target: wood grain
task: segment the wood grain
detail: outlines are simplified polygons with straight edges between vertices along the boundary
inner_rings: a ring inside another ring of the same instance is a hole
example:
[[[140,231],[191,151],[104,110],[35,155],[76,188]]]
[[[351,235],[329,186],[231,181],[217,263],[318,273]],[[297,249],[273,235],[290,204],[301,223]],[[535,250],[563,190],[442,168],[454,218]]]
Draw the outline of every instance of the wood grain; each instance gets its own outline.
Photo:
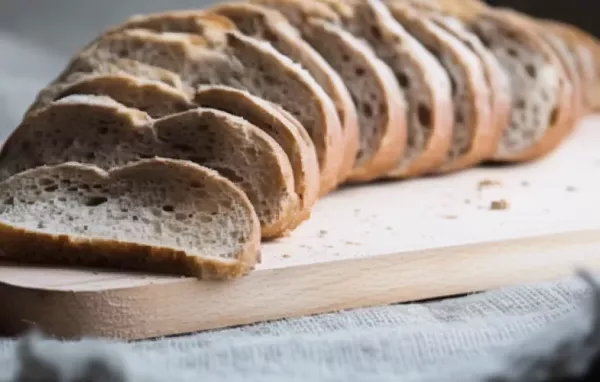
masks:
[[[137,339],[196,331],[302,315],[466,293],[531,281],[552,279],[573,273],[575,267],[584,266],[600,270],[600,149],[600,118],[589,118],[559,150],[540,161],[517,167],[479,168],[447,176],[342,189],[319,202],[311,218],[288,237],[263,246],[263,262],[250,276],[229,282],[201,282],[193,279],[92,270],[33,267],[4,263],[0,265],[0,330],[7,335],[17,333],[34,324],[53,335],[69,338],[85,335]],[[490,210],[492,201],[506,200],[508,209]]]

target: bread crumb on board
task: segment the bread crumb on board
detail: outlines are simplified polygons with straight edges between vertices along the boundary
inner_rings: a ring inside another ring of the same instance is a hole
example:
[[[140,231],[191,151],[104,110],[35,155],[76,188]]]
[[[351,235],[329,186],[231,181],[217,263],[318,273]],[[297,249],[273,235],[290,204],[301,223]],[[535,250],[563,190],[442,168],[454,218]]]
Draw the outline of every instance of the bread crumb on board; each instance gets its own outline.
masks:
[[[509,202],[503,199],[499,199],[501,200],[495,200],[490,203],[490,210],[505,210],[509,208]]]
[[[567,192],[573,192],[577,190],[574,186],[567,186],[566,189]]]
[[[454,220],[458,218],[458,216],[457,215],[453,215],[449,214],[451,215],[443,215],[442,218],[450,220]]]
[[[503,184],[499,181],[487,179],[485,179],[478,182],[478,190],[481,190],[487,187],[497,186],[501,186]]]
[[[284,254],[283,253],[282,258],[289,258],[292,256],[288,254]]]

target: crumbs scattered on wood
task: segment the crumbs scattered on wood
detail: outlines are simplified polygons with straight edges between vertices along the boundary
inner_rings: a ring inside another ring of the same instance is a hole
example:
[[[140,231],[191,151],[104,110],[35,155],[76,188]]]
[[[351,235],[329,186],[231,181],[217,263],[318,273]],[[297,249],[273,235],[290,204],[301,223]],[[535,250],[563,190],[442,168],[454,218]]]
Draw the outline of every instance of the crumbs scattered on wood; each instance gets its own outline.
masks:
[[[566,191],[571,192],[573,192],[577,190],[574,186],[567,186],[566,189]]]
[[[465,199],[464,203],[467,204],[471,204],[471,200],[469,199]]]
[[[352,241],[346,241],[345,243],[348,245],[361,245],[360,243]]]
[[[495,186],[500,186],[503,184],[499,181],[498,181],[487,179],[483,179],[485,180],[481,180],[478,184],[478,190],[482,190],[483,188]]]
[[[388,225],[385,229],[389,231],[393,230],[391,229],[393,228],[389,226]]]
[[[509,208],[509,202],[503,199],[499,199],[501,200],[495,200],[490,203],[490,210],[505,210]]]
[[[527,181],[522,181],[521,184],[523,187],[527,187],[531,184]]]
[[[458,216],[456,215],[443,215],[442,218],[450,220],[454,220],[458,218]]]
[[[283,254],[282,257],[285,258],[289,258],[292,257],[288,254]]]
[[[327,231],[325,230],[320,230],[318,233],[318,237],[324,237],[327,233]]]

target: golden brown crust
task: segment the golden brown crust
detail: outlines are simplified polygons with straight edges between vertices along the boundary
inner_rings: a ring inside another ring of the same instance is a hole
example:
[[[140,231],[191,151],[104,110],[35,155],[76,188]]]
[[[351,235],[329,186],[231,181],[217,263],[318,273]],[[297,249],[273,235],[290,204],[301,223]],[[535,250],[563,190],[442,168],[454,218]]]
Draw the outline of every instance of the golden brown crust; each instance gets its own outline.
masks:
[[[99,173],[111,178],[125,177],[139,166],[147,166],[159,163],[189,171],[191,176],[195,172],[201,171],[220,182],[227,182],[238,195],[239,200],[244,202],[251,221],[250,235],[238,253],[234,254],[232,260],[195,256],[184,251],[168,247],[163,247],[98,238],[81,237],[72,235],[37,232],[17,227],[0,221],[0,245],[2,249],[0,257],[27,263],[40,263],[44,264],[110,267],[119,269],[145,271],[189,276],[201,279],[229,279],[242,276],[251,271],[260,259],[259,253],[260,243],[260,227],[252,206],[244,193],[231,183],[214,172],[188,162],[165,159],[151,159],[121,167],[105,172],[96,168]]]

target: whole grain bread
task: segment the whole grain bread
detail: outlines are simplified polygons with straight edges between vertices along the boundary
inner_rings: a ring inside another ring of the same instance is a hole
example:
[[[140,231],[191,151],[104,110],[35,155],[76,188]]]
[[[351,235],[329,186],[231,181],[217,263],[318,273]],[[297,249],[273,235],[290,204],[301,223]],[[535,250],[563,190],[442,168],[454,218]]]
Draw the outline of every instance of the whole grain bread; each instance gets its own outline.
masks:
[[[448,151],[451,145],[452,128],[454,123],[450,80],[448,74],[435,57],[416,39],[394,19],[386,5],[378,0],[319,0],[340,15],[343,24],[350,32],[366,41],[380,58],[392,69],[406,97],[408,104],[408,146],[402,159],[393,170],[386,174],[391,178],[403,178],[431,173],[446,161]]]
[[[358,113],[360,136],[360,144],[353,170],[348,180],[352,182],[365,182],[381,177],[394,168],[403,156],[406,146],[407,133],[406,128],[407,111],[406,102],[391,69],[377,57],[370,47],[346,30],[340,23],[340,17],[325,4],[315,1],[293,0],[251,0],[251,2],[275,9],[282,13],[297,29],[305,40],[339,73],[350,92]]]
[[[293,171],[284,150],[267,134],[244,119],[225,112],[207,108],[199,108],[153,120],[145,113],[124,106],[105,96],[73,95],[59,100],[28,116],[7,140],[0,153],[0,179],[4,179],[19,172],[42,165],[52,165],[70,161],[93,164],[105,169],[147,158],[158,157],[187,160],[215,170],[238,185],[246,194],[252,203],[260,220],[262,237],[268,239],[284,235],[300,211],[298,196],[295,191]]]
[[[482,13],[468,21],[469,28],[474,31],[484,44],[497,58],[511,78],[512,104],[510,123],[504,131],[503,137],[495,155],[494,160],[509,162],[533,160],[545,155],[558,145],[572,128],[571,93],[572,89],[559,60],[549,46],[532,29],[505,13],[495,10]]]
[[[288,57],[308,71],[327,93],[336,106],[337,112],[342,125],[343,138],[345,142],[343,163],[340,170],[339,183],[345,181],[353,170],[359,148],[359,132],[357,111],[349,91],[337,71],[316,51],[303,39],[297,29],[292,26],[281,13],[264,6],[242,2],[221,3],[206,10],[226,17],[233,22],[242,33],[267,42],[280,52]]]
[[[260,98],[238,89],[222,86],[203,86],[198,90],[194,99],[195,103],[200,106],[224,111],[243,118],[267,133],[280,145],[290,161],[293,172],[295,189],[299,199],[301,211],[296,215],[294,222],[290,224],[289,229],[293,229],[302,222],[309,218],[311,209],[318,199],[319,191],[319,168],[315,149],[310,137],[304,128],[297,120],[282,109]]]
[[[61,265],[80,265],[165,273],[197,277],[201,279],[225,279],[242,276],[250,271],[259,260],[260,228],[255,212],[248,198],[237,186],[214,171],[190,162],[165,159],[147,159],[107,171],[95,166],[72,162],[39,167],[16,174],[0,183],[0,245],[3,257],[15,261]]]
[[[487,157],[489,153],[490,141],[496,139],[497,135],[492,120],[492,113],[490,100],[492,91],[486,78],[484,65],[474,52],[468,48],[462,41],[433,22],[423,13],[403,2],[396,2],[387,5],[392,15],[402,26],[434,55],[446,70],[451,82],[454,113],[454,123],[451,147],[444,162],[435,172],[449,172],[471,167],[479,163]]]
[[[184,83],[194,88],[203,85],[225,85],[245,90],[270,102],[279,104],[297,118],[309,133],[317,151],[321,175],[321,195],[326,194],[338,185],[338,174],[343,161],[344,147],[341,125],[332,100],[310,74],[268,44],[227,27],[209,29],[211,33],[201,36],[196,34],[177,32],[163,32],[146,29],[128,29],[103,35],[81,55],[91,55],[102,61],[105,57],[124,57],[167,69],[181,76]],[[186,26],[177,24],[178,29]]]

